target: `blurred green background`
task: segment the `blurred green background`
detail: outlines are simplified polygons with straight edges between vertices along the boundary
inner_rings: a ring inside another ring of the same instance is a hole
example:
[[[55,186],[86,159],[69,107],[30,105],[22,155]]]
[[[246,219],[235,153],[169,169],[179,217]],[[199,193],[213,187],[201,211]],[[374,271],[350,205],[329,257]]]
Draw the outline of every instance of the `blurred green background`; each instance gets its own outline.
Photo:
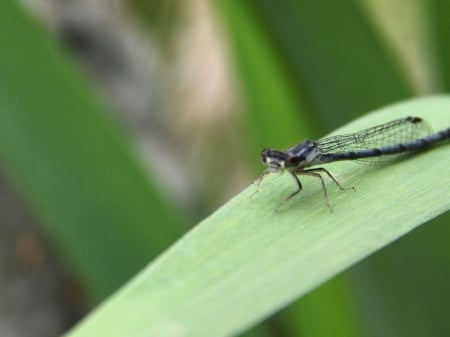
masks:
[[[212,2],[198,0],[176,1],[134,0],[109,2],[28,0],[21,2],[7,0],[0,2],[0,264],[0,336],[57,336],[141,269],[200,220],[254,180],[260,171],[259,154],[262,147],[284,148],[305,139],[319,137],[366,112],[414,96],[450,91],[450,4],[442,0],[315,1],[223,0]],[[397,336],[450,336],[450,249],[448,244],[450,216],[446,214],[340,275],[244,335],[249,336]]]

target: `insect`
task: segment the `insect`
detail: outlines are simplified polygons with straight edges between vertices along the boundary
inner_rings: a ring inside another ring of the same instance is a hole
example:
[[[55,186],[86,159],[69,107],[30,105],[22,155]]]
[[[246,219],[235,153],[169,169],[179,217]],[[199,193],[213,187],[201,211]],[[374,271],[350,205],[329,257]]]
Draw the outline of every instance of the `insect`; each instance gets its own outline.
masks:
[[[282,202],[279,207],[302,190],[302,186],[299,176],[304,175],[310,176],[320,179],[327,206],[331,210],[327,191],[322,174],[328,176],[341,190],[352,189],[343,187],[333,175],[325,168],[315,166],[343,160],[354,160],[378,163],[387,163],[400,157],[423,150],[434,144],[450,138],[450,128],[433,134],[431,129],[425,121],[418,117],[406,117],[366,129],[356,133],[340,135],[324,138],[316,141],[307,140],[284,151],[264,149],[261,154],[262,161],[268,167],[256,182],[257,192],[262,181],[269,173],[287,171],[294,179],[298,188]]]

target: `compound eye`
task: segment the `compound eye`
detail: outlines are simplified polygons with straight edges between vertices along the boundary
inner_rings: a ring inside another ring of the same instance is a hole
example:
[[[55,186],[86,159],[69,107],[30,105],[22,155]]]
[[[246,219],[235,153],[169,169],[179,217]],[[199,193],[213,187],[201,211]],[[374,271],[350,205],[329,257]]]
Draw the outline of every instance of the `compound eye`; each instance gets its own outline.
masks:
[[[268,149],[264,149],[261,153],[261,158],[264,163],[267,163],[268,154],[269,150]]]

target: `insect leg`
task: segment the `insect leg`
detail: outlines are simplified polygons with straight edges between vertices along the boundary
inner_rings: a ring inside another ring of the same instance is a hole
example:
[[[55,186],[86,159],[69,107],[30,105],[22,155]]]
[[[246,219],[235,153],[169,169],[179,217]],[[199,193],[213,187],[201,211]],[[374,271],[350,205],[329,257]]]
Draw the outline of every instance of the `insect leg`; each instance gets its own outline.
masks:
[[[293,177],[297,184],[298,188],[286,198],[284,202],[288,201],[290,199],[300,192],[302,189],[302,185],[298,177],[295,173],[290,172],[292,177]]]
[[[298,188],[286,198],[277,206],[276,211],[278,211],[286,202],[299,193],[302,189],[302,185],[299,179],[295,173],[294,172],[290,172],[291,175],[297,184]]]
[[[266,176],[272,172],[269,170],[265,170],[261,175],[254,183],[256,186],[256,190],[248,197],[251,198],[255,195],[255,194],[259,192],[259,190],[261,183]]]
[[[318,172],[316,171],[322,172],[328,175],[337,186],[342,190],[347,190],[351,189],[355,190],[355,188],[353,187],[343,187],[338,181],[329,171],[324,168],[318,167],[320,168],[313,168],[304,170],[301,172]]]
[[[309,170],[303,170],[298,172],[298,174],[307,175],[315,177],[320,179],[322,186],[322,187],[324,194],[327,207],[329,208],[331,212],[333,211],[329,202],[327,191],[323,178],[319,173],[313,171],[318,169],[311,169]],[[332,178],[333,180],[335,179],[333,178]]]

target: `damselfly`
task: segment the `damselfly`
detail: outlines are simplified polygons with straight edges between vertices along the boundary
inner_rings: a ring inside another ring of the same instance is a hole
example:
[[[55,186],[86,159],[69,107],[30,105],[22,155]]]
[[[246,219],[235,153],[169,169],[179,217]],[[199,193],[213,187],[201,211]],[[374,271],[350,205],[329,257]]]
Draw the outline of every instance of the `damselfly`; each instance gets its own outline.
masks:
[[[259,189],[260,183],[268,173],[288,171],[297,183],[297,189],[286,198],[283,203],[292,198],[301,191],[302,185],[298,176],[307,175],[320,179],[327,206],[331,209],[325,184],[321,174],[325,174],[342,190],[346,190],[329,171],[321,167],[310,167],[343,160],[350,160],[367,161],[377,163],[386,163],[403,156],[424,150],[434,144],[450,138],[450,128],[433,134],[431,129],[425,121],[418,117],[406,117],[360,131],[356,133],[334,136],[321,139],[317,141],[308,140],[284,151],[264,149],[261,154],[262,160],[268,167],[256,182],[257,188],[256,193]]]

